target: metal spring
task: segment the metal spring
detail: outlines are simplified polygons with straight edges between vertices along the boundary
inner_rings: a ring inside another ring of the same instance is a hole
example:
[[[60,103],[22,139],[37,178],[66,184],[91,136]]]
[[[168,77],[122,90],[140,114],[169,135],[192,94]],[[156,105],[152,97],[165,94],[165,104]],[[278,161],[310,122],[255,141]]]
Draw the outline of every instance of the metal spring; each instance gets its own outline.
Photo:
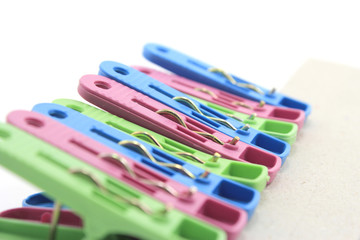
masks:
[[[168,114],[172,116],[177,120],[179,124],[188,129],[187,125],[186,124],[182,118],[175,112],[171,110],[165,109],[156,111],[156,112],[161,115]],[[205,132],[193,131],[194,132],[207,138],[213,141],[222,145],[224,143],[215,136],[211,134]]]
[[[227,121],[223,119],[207,116],[199,109],[193,101],[186,97],[182,97],[182,96],[180,97],[174,97],[173,99],[180,102],[184,102],[189,105],[190,109],[191,108],[202,115],[207,117],[212,120],[220,123],[234,130],[236,130],[236,129],[232,124]]]
[[[121,164],[129,174],[131,177],[143,183],[148,185],[155,186],[163,190],[176,197],[178,197],[184,195],[184,194],[177,191],[172,187],[165,183],[161,181],[155,180],[145,179],[138,176],[133,169],[132,170],[128,163],[126,159],[114,153],[102,153],[98,155],[98,157],[103,159],[105,158],[109,158],[113,159]],[[190,189],[189,189],[189,191],[194,191]]]
[[[246,83],[240,83],[235,80],[231,75],[227,73],[223,70],[218,68],[210,67],[212,68],[208,68],[208,71],[222,74],[223,76],[233,84],[238,86],[241,87],[250,89],[260,94],[264,95],[264,92],[259,88],[252,84]]]
[[[124,146],[128,145],[129,146],[135,147],[141,151],[141,153],[147,157],[152,161],[160,165],[178,170],[179,170],[189,177],[194,179],[196,178],[195,175],[185,168],[179,164],[169,163],[160,162],[155,159],[151,154],[143,145],[136,141],[124,140],[122,141],[121,141],[117,144]]]
[[[212,91],[205,88],[194,88],[194,90],[205,93],[215,98],[216,99],[218,99],[218,96],[213,92]]]
[[[129,204],[135,207],[136,207],[142,211],[146,214],[151,215],[158,215],[159,213],[163,214],[168,212],[169,210],[168,206],[165,205],[165,208],[157,212],[152,211],[148,206],[142,203],[137,199],[129,199],[121,196],[117,194],[111,193],[115,198],[119,200]],[[69,172],[73,174],[77,174],[85,176],[89,178],[101,191],[105,193],[110,194],[110,193],[100,182],[93,174],[83,169],[69,169]]]

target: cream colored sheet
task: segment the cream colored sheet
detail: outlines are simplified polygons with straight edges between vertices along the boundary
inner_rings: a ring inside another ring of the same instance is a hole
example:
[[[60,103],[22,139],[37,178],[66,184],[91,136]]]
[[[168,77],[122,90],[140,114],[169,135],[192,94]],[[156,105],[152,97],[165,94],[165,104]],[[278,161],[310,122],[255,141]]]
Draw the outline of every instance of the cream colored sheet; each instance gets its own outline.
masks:
[[[281,92],[294,97],[306,101],[312,105],[313,110],[293,147],[290,155],[274,182],[264,191],[259,205],[253,217],[239,239],[245,240],[264,239],[360,239],[360,104],[360,70],[337,64],[313,60],[308,60],[287,84]]]

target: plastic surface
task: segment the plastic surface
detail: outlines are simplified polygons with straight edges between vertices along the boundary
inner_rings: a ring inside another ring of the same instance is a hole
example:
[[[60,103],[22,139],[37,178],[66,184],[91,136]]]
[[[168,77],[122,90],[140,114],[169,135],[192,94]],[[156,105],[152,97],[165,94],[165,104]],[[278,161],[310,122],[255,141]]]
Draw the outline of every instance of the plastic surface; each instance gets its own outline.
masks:
[[[51,210],[47,208],[46,209],[40,208],[34,208],[30,209],[23,208],[19,209],[12,209],[2,212],[1,215],[7,215],[5,216],[0,216],[0,240],[49,240],[49,232],[50,226],[48,222],[48,216],[51,215]],[[59,224],[56,229],[55,240],[84,240],[84,235],[83,230],[77,226],[82,225],[81,220],[77,215],[67,211],[62,211]],[[124,235],[110,235],[100,240],[140,240],[140,239]],[[65,222],[77,227],[73,227],[63,225],[64,219],[64,212],[65,214]],[[39,214],[43,215],[41,221],[37,220]]]
[[[42,223],[46,223],[50,224],[52,219],[53,211],[48,208],[28,208],[19,208],[11,209],[4,211],[0,213],[0,218],[8,218]],[[81,228],[83,225],[81,218],[72,212],[67,210],[61,210],[58,224],[68,226]]]
[[[267,168],[261,165],[229,160],[202,152],[174,140],[142,127],[124,119],[111,114],[99,109],[75,100],[65,99],[58,99],[52,102],[58,104],[68,107],[92,118],[98,121],[102,122],[119,130],[125,132],[156,146],[156,144],[148,136],[152,137],[159,143],[163,150],[176,156],[187,162],[202,168],[216,174],[257,189],[258,191],[262,191],[266,185],[268,178]],[[181,153],[187,153],[193,156],[187,155],[187,156]],[[141,133],[146,133],[149,135],[141,134]],[[204,161],[200,163],[198,160]],[[198,159],[194,159],[195,156]]]
[[[277,106],[299,109],[304,111],[307,117],[311,111],[311,106],[306,103],[277,92],[273,93],[267,89],[239,78],[233,75],[231,75],[237,83],[246,84],[250,84],[258,88],[262,93],[233,84],[224,76],[218,73],[209,71],[209,69],[215,67],[200,61],[163,45],[149,43],[144,46],[143,53],[144,57],[150,61],[176,74],[214,87],[252,100],[258,101],[262,100],[269,104]]]
[[[216,110],[224,114],[230,114],[235,117],[242,120],[243,123],[248,124],[253,128],[285,141],[291,145],[295,142],[297,134],[298,129],[297,125],[292,123],[274,120],[264,119],[265,118],[260,118],[254,115],[253,116],[238,112],[216,104],[191,96],[195,99],[203,104]]]
[[[196,166],[189,164],[151,145],[125,133],[115,130],[111,127],[86,116],[76,111],[57,104],[37,104],[32,110],[38,112],[54,119],[111,148],[136,161],[154,169],[159,172],[166,175],[174,180],[182,183],[187,186],[196,186],[198,190],[215,198],[219,199],[246,210],[250,217],[259,201],[259,192],[242,184],[226,179],[211,173],[205,178],[200,178],[204,171]],[[178,164],[195,176],[195,180],[181,172],[165,166],[162,166],[145,156],[136,147],[126,147],[119,144],[119,142],[124,141],[135,141],[142,145],[146,150],[156,161],[174,164]]]
[[[209,197],[209,196],[197,191],[193,192],[187,187],[161,174],[138,163],[118,152],[62,124],[61,123],[36,112],[20,111],[15,111],[8,114],[7,121],[11,124],[45,141],[100,170],[105,173],[166,204],[169,204],[179,210],[224,230],[228,235],[228,239],[235,239],[240,233],[247,221],[247,215],[245,211],[234,207],[221,201]],[[43,124],[36,128],[27,121],[28,118]],[[209,206],[216,208],[210,213]],[[112,154],[116,154],[116,158],[111,158]],[[122,158],[123,163],[120,163],[119,158]],[[107,154],[107,157],[103,157],[102,154]]]
[[[84,220],[84,232],[87,240],[101,240],[115,234],[133,236],[142,239],[163,240],[174,239],[181,240],[185,238],[192,239],[199,239],[199,236],[204,236],[209,239],[225,239],[225,233],[185,215],[177,210],[170,210],[164,214],[160,214],[164,209],[164,205],[143,194],[58,149],[8,124],[0,124],[0,164],[47,192],[48,195],[73,209]],[[88,177],[72,173],[75,169],[88,174]],[[40,122],[29,119],[34,127],[42,127]],[[151,213],[146,213],[139,206],[148,207]],[[19,232],[25,230],[19,228]],[[64,239],[73,239],[69,237]]]
[[[27,207],[31,207],[48,208],[52,208],[54,207],[53,200],[46,196],[46,194],[42,194],[36,193],[37,194],[33,194],[25,198],[22,203],[22,206],[26,208]],[[62,209],[67,209],[67,207],[62,205]]]
[[[234,139],[224,134],[217,131],[159,102],[125,86],[102,76],[94,75],[86,75],[81,78],[78,89],[81,96],[88,101],[113,114],[126,119],[132,122],[152,130],[182,143],[211,154],[219,153],[223,157],[234,160],[264,165],[268,168],[268,173],[270,177],[269,183],[273,180],[279,170],[281,165],[281,161],[280,157],[239,141],[231,143]],[[158,111],[163,111],[170,110],[182,119],[184,126],[172,116],[158,114]],[[213,140],[198,134],[200,132],[210,134],[223,142],[223,145]],[[262,142],[267,139],[257,138]],[[245,135],[250,132],[243,131]]]
[[[40,223],[15,219],[6,218],[0,217],[0,239],[3,240],[49,240],[49,224]],[[78,228],[63,226],[59,225],[57,228],[56,237],[57,240],[84,240],[84,234],[82,229]],[[103,240],[111,240],[109,239],[100,239]]]
[[[305,112],[301,110],[281,107],[270,105],[265,103],[261,105],[257,102],[244,98],[235,95],[218,89],[189,79],[172,74],[158,71],[154,69],[141,66],[134,66],[134,68],[157,80],[162,82],[179,91],[184,93],[201,99],[248,115],[255,114],[259,117],[269,119],[290,122],[298,125],[298,130],[300,130],[304,123],[305,119]]]
[[[240,141],[262,149],[281,157],[284,162],[290,151],[290,145],[283,141],[261,132],[252,128],[243,130],[244,124],[204,105],[200,103],[188,96],[140,72],[135,69],[119,63],[108,61],[100,63],[100,69],[99,74],[112,79],[156,100],[208,126],[233,138],[236,137],[240,137]],[[184,97],[190,100],[198,110],[197,112],[187,104],[174,100],[175,97]],[[218,121],[214,120],[215,117]]]

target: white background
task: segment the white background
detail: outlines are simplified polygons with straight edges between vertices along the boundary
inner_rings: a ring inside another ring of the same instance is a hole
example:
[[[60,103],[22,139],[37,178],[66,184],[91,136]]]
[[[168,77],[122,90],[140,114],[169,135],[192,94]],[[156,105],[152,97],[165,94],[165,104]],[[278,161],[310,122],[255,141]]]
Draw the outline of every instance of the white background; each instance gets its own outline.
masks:
[[[148,42],[155,42],[169,46],[206,62],[217,66],[248,80],[269,87],[281,88],[286,82],[307,59],[314,58],[341,63],[360,68],[360,41],[359,26],[360,20],[359,5],[354,1],[178,1],[31,1],[0,1],[0,117],[3,122],[8,112],[17,109],[31,109],[33,105],[62,97],[80,99],[76,90],[79,77],[85,74],[97,73],[99,63],[104,60],[113,60],[129,65],[154,66],[142,57],[142,46]],[[20,206],[21,200],[37,190],[0,167],[0,210]]]

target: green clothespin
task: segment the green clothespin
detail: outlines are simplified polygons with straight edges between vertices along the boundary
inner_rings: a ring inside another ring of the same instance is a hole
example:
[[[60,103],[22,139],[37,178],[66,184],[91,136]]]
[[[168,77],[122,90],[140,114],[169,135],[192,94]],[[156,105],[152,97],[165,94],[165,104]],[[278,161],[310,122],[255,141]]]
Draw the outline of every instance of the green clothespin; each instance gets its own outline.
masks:
[[[84,240],[106,240],[109,235],[122,235],[151,240],[159,240],[210,239],[218,240],[226,238],[226,234],[222,231],[183,213],[163,204],[123,183],[113,178],[51,145],[44,142],[8,124],[0,123],[0,164],[47,192],[49,196],[74,210],[84,221]],[[41,123],[34,122],[34,127]]]
[[[253,128],[273,136],[289,143],[289,144],[293,144],[296,139],[298,128],[298,126],[294,123],[269,119],[262,118],[258,117],[254,114],[250,115],[235,111],[219,105],[191,96],[193,98],[205,105],[218,111],[237,120],[249,125]]]
[[[261,191],[264,189],[268,180],[267,167],[260,165],[252,164],[224,159],[218,154],[211,155],[192,148],[147,129],[99,109],[78,101],[66,99],[58,99],[52,102],[58,104],[59,104],[81,112],[81,113],[101,122],[105,123],[121,131],[125,132],[148,142],[161,148],[171,154],[175,155],[185,161],[207,170],[211,172],[247,185]]]

